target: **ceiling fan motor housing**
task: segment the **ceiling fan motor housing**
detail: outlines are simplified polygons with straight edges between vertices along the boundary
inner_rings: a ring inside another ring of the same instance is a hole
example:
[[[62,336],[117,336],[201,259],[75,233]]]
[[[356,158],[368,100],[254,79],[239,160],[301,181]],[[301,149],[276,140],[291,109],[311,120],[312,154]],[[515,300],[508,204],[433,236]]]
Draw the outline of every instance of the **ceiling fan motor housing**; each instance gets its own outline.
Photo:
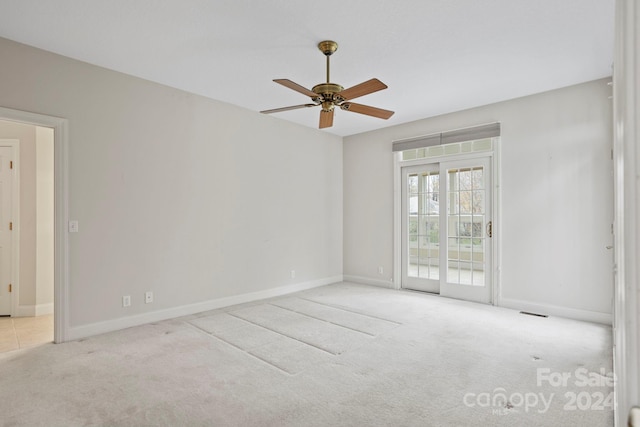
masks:
[[[321,96],[322,101],[322,110],[328,112],[333,110],[334,106],[344,101],[344,98],[339,95],[339,92],[345,89],[340,85],[332,83],[324,83],[316,85],[311,90]]]
[[[320,95],[331,95],[336,94],[345,89],[341,85],[333,83],[323,83],[313,86],[312,91]]]

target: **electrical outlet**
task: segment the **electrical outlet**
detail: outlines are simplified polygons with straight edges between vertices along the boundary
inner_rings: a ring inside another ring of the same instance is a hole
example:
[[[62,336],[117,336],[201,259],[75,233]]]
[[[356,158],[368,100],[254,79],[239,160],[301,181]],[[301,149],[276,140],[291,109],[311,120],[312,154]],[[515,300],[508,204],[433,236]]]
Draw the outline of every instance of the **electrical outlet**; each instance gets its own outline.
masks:
[[[154,302],[153,301],[153,293],[152,291],[149,291],[145,292],[145,302],[146,304]]]
[[[379,266],[378,269],[378,273],[379,275],[383,275],[384,273],[383,266]]]
[[[296,273],[295,270],[291,270],[291,277],[292,279],[296,277]]]
[[[77,233],[79,230],[79,224],[77,220],[71,220],[68,225],[69,227],[69,232],[72,233]]]
[[[131,304],[131,297],[128,295],[122,297],[122,307],[129,307]]]

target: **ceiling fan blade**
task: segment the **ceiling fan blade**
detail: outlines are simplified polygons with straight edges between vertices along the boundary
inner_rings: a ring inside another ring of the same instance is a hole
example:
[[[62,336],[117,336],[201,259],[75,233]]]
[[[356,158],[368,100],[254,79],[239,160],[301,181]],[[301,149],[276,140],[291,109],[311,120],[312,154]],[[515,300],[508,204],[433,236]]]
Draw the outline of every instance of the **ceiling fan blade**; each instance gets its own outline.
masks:
[[[345,100],[349,100],[382,90],[387,88],[387,86],[379,80],[375,78],[369,80],[339,92],[339,95],[343,97]]]
[[[260,111],[260,113],[267,114],[275,113],[280,112],[286,111],[303,108],[314,107],[320,104],[302,104],[300,105],[292,106],[273,109]]]
[[[305,95],[313,98],[318,97],[318,94],[290,80],[286,79],[274,79],[273,81],[282,85]]]
[[[383,119],[389,119],[395,112],[365,105],[348,102],[341,104],[341,108],[344,110],[354,112],[371,116]]]
[[[333,125],[334,111],[333,109],[329,111],[321,110],[320,114],[319,127],[320,129],[330,127]]]

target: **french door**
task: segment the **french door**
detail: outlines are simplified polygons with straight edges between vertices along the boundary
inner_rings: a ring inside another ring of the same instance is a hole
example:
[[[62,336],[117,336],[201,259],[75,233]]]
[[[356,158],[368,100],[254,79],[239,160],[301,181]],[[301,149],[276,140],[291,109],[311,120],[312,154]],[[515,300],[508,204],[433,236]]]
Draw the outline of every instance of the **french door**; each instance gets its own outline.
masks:
[[[450,297],[486,303],[491,302],[492,290],[492,275],[491,158],[486,157],[474,159],[459,160],[405,167],[401,168],[402,186],[402,287],[417,290],[436,293]]]

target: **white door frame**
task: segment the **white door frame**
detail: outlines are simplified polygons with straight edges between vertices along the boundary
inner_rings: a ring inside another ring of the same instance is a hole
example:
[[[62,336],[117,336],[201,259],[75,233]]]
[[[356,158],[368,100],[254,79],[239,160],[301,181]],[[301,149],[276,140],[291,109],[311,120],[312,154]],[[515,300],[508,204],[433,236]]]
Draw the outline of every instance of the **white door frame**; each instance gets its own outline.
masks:
[[[493,267],[492,276],[492,304],[500,306],[500,272],[501,260],[500,256],[501,240],[501,227],[500,166],[500,138],[493,138],[493,151],[481,152],[421,159],[406,161],[402,161],[402,152],[394,152],[394,234],[393,289],[402,289],[402,184],[402,167],[421,165],[436,162],[446,162],[450,160],[462,160],[486,157],[491,157],[492,201],[492,216],[493,220],[492,231],[493,235],[492,254]]]
[[[11,215],[11,220],[13,224],[13,229],[11,235],[11,263],[10,261],[11,271],[10,278],[12,286],[10,315],[15,316],[19,314],[19,296],[20,288],[19,284],[20,250],[20,184],[19,180],[20,176],[20,144],[18,139],[12,138],[4,138],[0,140],[0,146],[12,148],[12,158],[14,165],[12,180]]]
[[[0,107],[0,120],[14,121],[39,126],[53,128],[54,132],[54,235],[55,242],[54,251],[54,342],[59,343],[67,341],[69,328],[68,296],[69,292],[68,241],[67,225],[68,221],[68,120],[61,118]]]
[[[616,404],[615,413],[615,426],[620,427],[626,426],[630,408],[640,404],[640,370],[638,366],[640,355],[640,322],[638,297],[640,292],[640,269],[638,263],[640,252],[637,242],[640,235],[640,207],[638,200],[640,189],[637,179],[640,168],[640,88],[637,78],[640,41],[638,34],[640,27],[640,8],[636,0],[616,0],[615,49],[613,81],[613,127],[614,131],[613,153],[615,184],[614,188],[615,270],[613,335],[614,339],[613,353],[615,378],[614,388]]]

